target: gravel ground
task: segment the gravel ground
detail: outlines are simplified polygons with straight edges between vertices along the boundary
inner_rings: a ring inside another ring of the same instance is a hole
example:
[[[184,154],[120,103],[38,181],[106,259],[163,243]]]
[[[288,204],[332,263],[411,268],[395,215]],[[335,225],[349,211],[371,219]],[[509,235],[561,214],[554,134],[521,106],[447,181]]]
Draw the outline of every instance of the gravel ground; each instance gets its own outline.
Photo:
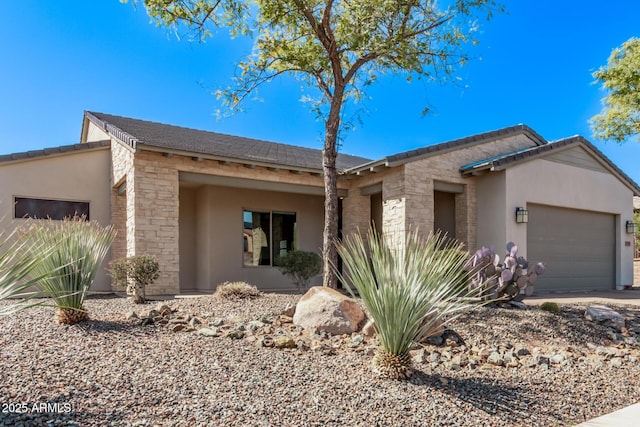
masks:
[[[573,425],[640,401],[640,357],[635,335],[640,335],[640,320],[636,306],[613,307],[627,318],[627,328],[616,334],[611,328],[584,321],[584,305],[566,305],[558,315],[533,309],[481,308],[456,322],[443,338],[413,351],[416,371],[409,381],[387,381],[374,378],[369,365],[376,340],[360,336],[332,337],[303,333],[278,315],[299,297],[288,295],[267,295],[252,300],[224,301],[211,297],[166,302],[176,311],[172,316],[196,316],[195,328],[208,327],[221,336],[205,336],[189,327],[177,333],[170,330],[178,323],[141,325],[141,320],[126,318],[130,311],[147,312],[158,305],[132,306],[123,298],[103,296],[86,301],[93,320],[77,326],[56,325],[53,319],[54,309],[41,306],[0,320],[0,426],[68,425],[161,426],[553,426]],[[283,349],[262,346],[264,334],[293,336],[299,348]],[[235,340],[226,335],[239,330],[244,330]]]

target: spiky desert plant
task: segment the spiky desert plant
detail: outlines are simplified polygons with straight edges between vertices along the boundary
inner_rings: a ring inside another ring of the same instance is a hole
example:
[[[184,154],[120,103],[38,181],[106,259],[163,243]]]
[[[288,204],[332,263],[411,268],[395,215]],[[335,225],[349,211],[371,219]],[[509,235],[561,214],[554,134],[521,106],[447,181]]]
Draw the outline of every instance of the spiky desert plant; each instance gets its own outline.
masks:
[[[0,316],[5,316],[36,305],[41,305],[45,301],[35,299],[44,296],[34,287],[42,278],[57,274],[56,270],[41,270],[39,275],[33,275],[34,270],[40,260],[50,256],[54,248],[50,247],[45,248],[43,242],[36,240],[28,239],[27,235],[32,224],[32,220],[26,220],[27,224],[15,229],[7,235],[0,234],[0,300],[6,303],[0,307]],[[32,253],[37,253],[39,258],[33,257]]]
[[[371,317],[375,322],[380,346],[373,358],[373,370],[382,377],[396,379],[408,378],[412,373],[409,351],[412,345],[424,338],[431,328],[440,322],[449,323],[479,304],[479,299],[469,298],[478,295],[479,289],[467,290],[468,275],[464,268],[468,255],[462,244],[454,240],[442,239],[437,233],[425,238],[420,236],[417,230],[407,232],[405,242],[396,245],[393,239],[370,230],[365,241],[360,234],[350,235],[337,245],[339,254],[342,258],[347,273],[340,278],[353,295],[352,286],[356,289]]]
[[[80,217],[57,221],[49,220],[40,222],[29,235],[30,239],[42,242],[44,250],[52,251],[51,255],[42,259],[37,252],[33,255],[39,260],[34,267],[34,272],[42,278],[39,283],[44,293],[52,299],[57,308],[56,319],[60,324],[74,324],[88,319],[88,314],[83,305],[86,295],[94,280],[100,265],[106,256],[115,236],[115,232],[111,226],[102,226],[95,221],[89,222]],[[57,270],[59,274],[47,275],[51,270]]]

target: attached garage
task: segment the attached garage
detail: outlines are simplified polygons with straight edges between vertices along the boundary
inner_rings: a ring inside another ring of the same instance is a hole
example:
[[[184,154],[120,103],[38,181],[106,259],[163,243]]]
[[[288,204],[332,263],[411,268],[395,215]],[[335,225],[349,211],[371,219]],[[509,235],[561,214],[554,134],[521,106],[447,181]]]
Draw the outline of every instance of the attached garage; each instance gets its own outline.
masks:
[[[528,204],[529,220],[527,227],[527,252],[529,261],[543,261],[547,268],[536,284],[536,291],[561,290],[565,291],[615,289],[616,275],[616,229],[615,216],[611,214],[533,204]]]

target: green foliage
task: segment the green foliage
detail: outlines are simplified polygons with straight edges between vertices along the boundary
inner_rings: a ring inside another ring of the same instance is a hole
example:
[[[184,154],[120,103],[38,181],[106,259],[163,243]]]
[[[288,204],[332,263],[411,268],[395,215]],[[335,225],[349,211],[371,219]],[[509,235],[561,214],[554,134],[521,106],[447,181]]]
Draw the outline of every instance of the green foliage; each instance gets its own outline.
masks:
[[[38,263],[50,256],[55,247],[46,246],[44,242],[27,238],[34,224],[34,220],[28,219],[24,225],[16,229],[7,236],[0,235],[0,301],[15,300],[0,307],[0,316],[8,315],[32,306],[42,304],[42,301],[34,301],[44,295],[33,287],[44,277],[51,277],[57,274],[56,269],[46,270],[40,268],[40,274],[33,274]]]
[[[258,297],[262,295],[260,291],[256,287],[245,282],[237,281],[239,282],[225,282],[217,286],[216,291],[214,295],[221,298],[226,299],[234,299],[253,298]]]
[[[275,259],[275,266],[285,275],[291,277],[300,292],[306,289],[307,285],[309,279],[321,273],[322,269],[322,259],[318,254],[311,252],[293,250],[282,256]]]
[[[72,323],[77,320],[82,320],[86,318],[86,312],[82,306],[87,292],[92,284],[101,263],[104,259],[115,236],[115,232],[111,226],[104,227],[95,222],[88,222],[81,218],[69,218],[62,221],[38,221],[26,236],[27,241],[40,249],[32,252],[32,259],[37,261],[33,269],[33,273],[40,278],[39,283],[45,294],[53,300],[58,309],[58,321],[65,323]],[[58,272],[52,276],[50,272]]]
[[[560,308],[558,304],[554,302],[545,302],[540,305],[540,309],[544,311],[555,313],[559,313],[560,312]]]
[[[606,140],[611,139],[621,143],[630,137],[640,135],[640,39],[632,37],[621,46],[613,50],[609,58],[608,63],[593,74],[597,82],[602,84],[603,88],[608,92],[606,97],[602,99],[604,106],[602,112],[591,119],[592,130],[597,138]]]
[[[128,295],[133,295],[133,303],[144,303],[146,300],[146,286],[152,284],[159,276],[159,264],[156,258],[148,255],[140,255],[113,261],[109,263],[109,272],[116,286],[126,287]]]
[[[442,322],[448,323],[475,307],[473,299],[479,292],[467,290],[467,273],[464,269],[468,256],[462,244],[453,240],[443,243],[439,235],[432,235],[427,238],[421,238],[417,231],[408,231],[404,242],[395,242],[391,236],[379,235],[374,230],[370,230],[366,241],[359,235],[348,236],[338,247],[338,253],[342,258],[347,274],[342,279],[351,293],[356,289],[375,324],[382,349],[388,356],[374,359],[374,367],[382,376],[401,377],[402,373],[393,367],[385,366],[386,360],[394,360],[402,364],[409,361],[407,355],[412,344],[423,339],[430,330]]]
[[[178,35],[185,27],[193,38],[203,40],[212,35],[214,29],[227,28],[232,35],[248,35],[255,40],[253,52],[238,64],[239,70],[231,86],[216,92],[230,112],[237,111],[244,100],[251,95],[256,96],[258,87],[281,75],[291,76],[299,81],[302,88],[310,90],[302,96],[325,126],[323,165],[325,176],[325,224],[323,240],[324,284],[335,288],[336,281],[329,266],[337,261],[334,243],[338,236],[338,202],[336,166],[337,146],[340,133],[349,122],[343,120],[346,108],[364,98],[366,88],[376,82],[378,77],[387,74],[400,74],[410,81],[415,78],[443,81],[452,80],[457,66],[464,64],[469,58],[462,46],[477,43],[478,15],[488,18],[504,9],[498,0],[459,0],[441,3],[430,0],[356,0],[352,1],[316,0],[141,0],[155,23],[175,30]]]

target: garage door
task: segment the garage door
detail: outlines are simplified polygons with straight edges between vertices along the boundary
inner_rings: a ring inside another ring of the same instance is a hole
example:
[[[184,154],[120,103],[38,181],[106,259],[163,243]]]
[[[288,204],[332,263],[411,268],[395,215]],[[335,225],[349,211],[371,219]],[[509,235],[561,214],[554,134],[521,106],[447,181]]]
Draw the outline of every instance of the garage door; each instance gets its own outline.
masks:
[[[527,257],[531,262],[543,261],[548,268],[535,284],[536,291],[545,290],[578,290],[615,289],[615,215],[594,212],[528,204],[529,220],[527,227]]]

